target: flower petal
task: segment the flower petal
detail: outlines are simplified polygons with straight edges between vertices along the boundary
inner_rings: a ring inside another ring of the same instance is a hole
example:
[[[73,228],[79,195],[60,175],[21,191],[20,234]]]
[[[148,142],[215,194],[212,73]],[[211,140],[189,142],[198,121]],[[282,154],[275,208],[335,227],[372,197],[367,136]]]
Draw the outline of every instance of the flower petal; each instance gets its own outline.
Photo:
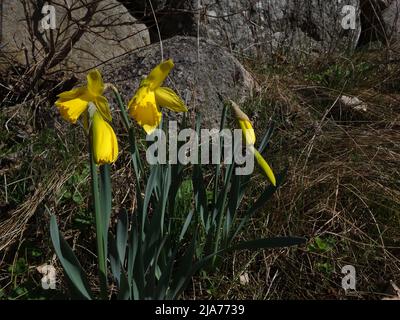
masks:
[[[182,100],[172,89],[164,87],[159,88],[155,90],[155,95],[156,101],[159,106],[165,107],[175,112],[187,112],[188,110]]]
[[[105,119],[111,122],[112,118],[108,101],[104,96],[98,96],[93,100],[96,100],[92,102],[94,102],[98,111],[100,112],[104,119]]]
[[[100,72],[98,69],[94,69],[89,72],[87,76],[87,87],[90,94],[94,96],[94,97],[103,95],[104,89],[104,83]]]
[[[254,145],[256,141],[256,138],[254,130],[250,121],[244,120],[240,120],[239,118],[239,124],[241,128],[247,145]]]
[[[118,155],[118,144],[116,136],[114,131],[108,122],[105,121],[102,116],[99,112],[95,112],[93,116],[92,125],[92,140],[93,154],[95,163],[99,165],[108,164],[114,163],[117,159]]]
[[[59,110],[61,114],[62,118],[71,123],[75,123],[79,117],[87,108],[89,101],[89,96],[83,88],[80,88],[65,92],[59,95],[59,99],[55,103],[55,105]]]
[[[162,114],[157,107],[156,102],[154,91],[150,90],[147,86],[142,86],[137,92],[136,94],[129,103],[129,112],[132,117],[143,127],[147,134],[151,134],[158,126],[161,122]]]
[[[66,91],[61,93],[57,96],[59,99],[68,100],[74,99],[80,96],[87,95],[87,89],[84,87],[78,87],[68,91]]]
[[[266,174],[273,186],[276,186],[276,179],[272,170],[268,163],[266,161],[258,151],[253,147],[251,147],[251,149],[253,152],[258,163],[263,170]]]
[[[153,69],[147,77],[142,83],[149,86],[151,90],[155,90],[156,88],[160,87],[167,77],[169,73],[174,66],[173,60],[169,59],[161,63]]]

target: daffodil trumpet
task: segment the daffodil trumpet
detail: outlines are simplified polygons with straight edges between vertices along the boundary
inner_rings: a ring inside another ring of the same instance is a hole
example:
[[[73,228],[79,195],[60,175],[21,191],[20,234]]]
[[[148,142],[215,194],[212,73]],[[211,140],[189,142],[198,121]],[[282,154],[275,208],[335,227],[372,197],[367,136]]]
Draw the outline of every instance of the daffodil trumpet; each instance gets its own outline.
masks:
[[[108,122],[104,120],[101,114],[96,110],[92,116],[91,127],[92,151],[94,160],[97,165],[101,165],[114,163],[117,159],[118,155],[118,144],[115,132],[114,131]]]
[[[130,101],[128,105],[129,113],[144,130],[147,134],[151,134],[160,124],[162,117],[160,107],[164,107],[175,112],[187,112],[188,110],[181,98],[171,89],[166,87],[161,87],[174,65],[173,61],[170,59],[161,63],[153,69],[145,79],[141,83],[135,95]]]
[[[253,154],[257,162],[262,169],[265,173],[272,184],[276,187],[276,179],[274,174],[271,168],[267,162],[257,150],[254,146],[256,140],[256,136],[251,122],[247,115],[245,114],[235,102],[231,101],[231,104],[236,118],[242,131],[243,135],[246,145]]]

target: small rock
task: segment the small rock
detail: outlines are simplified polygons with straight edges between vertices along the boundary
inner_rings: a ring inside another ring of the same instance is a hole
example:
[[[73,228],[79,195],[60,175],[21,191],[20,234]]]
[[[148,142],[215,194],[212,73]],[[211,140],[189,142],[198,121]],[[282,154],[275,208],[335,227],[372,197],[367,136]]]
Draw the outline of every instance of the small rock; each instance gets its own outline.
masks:
[[[248,282],[250,282],[248,273],[244,273],[240,275],[240,284],[242,285],[246,285],[250,283]]]
[[[399,47],[400,39],[400,0],[392,0],[387,8],[382,11],[383,22],[385,26],[386,36],[388,41],[393,43]]]
[[[354,110],[359,111],[367,112],[367,104],[363,102],[359,99],[356,97],[351,97],[343,95],[342,95],[339,100],[339,102],[343,105],[347,107],[349,107]]]

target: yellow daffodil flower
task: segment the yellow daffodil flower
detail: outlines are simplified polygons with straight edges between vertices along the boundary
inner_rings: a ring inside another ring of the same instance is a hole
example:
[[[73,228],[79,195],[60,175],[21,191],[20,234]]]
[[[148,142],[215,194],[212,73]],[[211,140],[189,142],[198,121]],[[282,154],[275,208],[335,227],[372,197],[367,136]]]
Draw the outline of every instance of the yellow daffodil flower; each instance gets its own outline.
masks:
[[[91,130],[92,138],[92,148],[94,160],[96,164],[101,165],[114,163],[117,159],[118,155],[118,145],[116,135],[114,131],[108,122],[104,120],[102,116],[98,111],[94,111],[92,118]]]
[[[169,59],[156,66],[150,73],[141,83],[139,88],[135,95],[128,104],[130,114],[146,132],[147,134],[151,134],[156,129],[160,123],[162,118],[160,107],[165,107],[175,112],[186,112],[188,111],[183,101],[171,88],[161,87],[174,65],[173,61]]]
[[[243,112],[235,102],[231,101],[232,106],[236,117],[243,133],[244,139],[246,144],[254,155],[256,160],[267,176],[272,184],[276,187],[276,179],[272,170],[270,166],[258,151],[254,147],[255,141],[256,143],[256,138],[254,130],[251,122],[247,115]]]
[[[111,121],[111,115],[107,99],[103,95],[105,86],[104,85],[102,77],[99,71],[96,69],[89,72],[87,76],[87,86],[79,87],[66,92],[64,92],[58,95],[58,100],[54,103],[60,112],[62,117],[68,122],[75,123],[82,113],[87,110],[89,102],[93,102],[105,120]]]
[[[82,114],[85,129],[89,130],[89,117],[91,120],[90,133],[92,141],[92,150],[95,163],[99,165],[108,164],[115,162],[118,156],[118,145],[115,133],[110,125],[106,120],[111,121],[112,117],[107,99],[103,96],[105,88],[101,73],[96,69],[89,72],[87,76],[87,85],[82,87],[75,88],[69,91],[60,94],[55,104],[64,119],[69,122],[75,123]]]

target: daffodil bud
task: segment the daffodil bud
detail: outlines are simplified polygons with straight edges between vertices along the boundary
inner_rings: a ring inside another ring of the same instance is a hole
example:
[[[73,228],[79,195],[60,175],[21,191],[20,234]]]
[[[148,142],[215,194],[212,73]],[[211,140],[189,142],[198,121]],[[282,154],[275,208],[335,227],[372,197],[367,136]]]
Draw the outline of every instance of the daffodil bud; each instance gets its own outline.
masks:
[[[245,140],[246,144],[249,145],[254,145],[256,141],[256,138],[255,133],[250,120],[248,117],[233,100],[230,101],[236,117],[242,130]]]
[[[230,101],[236,117],[243,133],[246,144],[254,155],[259,165],[267,176],[271,183],[276,187],[276,179],[272,170],[269,165],[259,152],[255,149],[254,145],[256,141],[255,133],[250,120],[246,114],[245,114],[235,102],[231,100]]]

